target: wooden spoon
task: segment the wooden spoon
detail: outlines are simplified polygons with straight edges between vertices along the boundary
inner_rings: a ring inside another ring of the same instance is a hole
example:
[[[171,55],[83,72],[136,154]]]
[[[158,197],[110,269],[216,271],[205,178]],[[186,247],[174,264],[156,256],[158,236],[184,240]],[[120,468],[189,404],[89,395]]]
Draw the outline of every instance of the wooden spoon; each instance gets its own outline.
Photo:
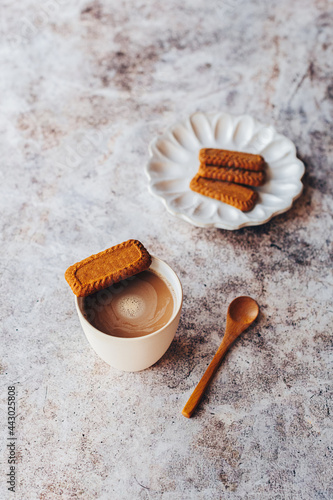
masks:
[[[185,417],[190,418],[198,405],[206,389],[217,370],[221,362],[229,348],[239,335],[253,323],[259,314],[259,307],[255,300],[250,297],[242,296],[233,300],[228,307],[225,333],[222,341],[215,355],[182,411],[182,413]]]

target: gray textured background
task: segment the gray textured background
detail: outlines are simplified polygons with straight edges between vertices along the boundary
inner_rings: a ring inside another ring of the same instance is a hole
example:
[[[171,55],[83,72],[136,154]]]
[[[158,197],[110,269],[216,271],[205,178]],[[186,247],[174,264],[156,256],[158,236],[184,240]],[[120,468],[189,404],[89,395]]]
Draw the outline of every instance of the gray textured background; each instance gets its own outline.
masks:
[[[2,0],[0,88],[1,172],[0,192],[1,216],[1,401],[1,499],[14,498],[6,489],[7,457],[6,398],[7,386],[16,383],[18,394],[17,439],[18,481],[16,498],[27,500],[77,499],[161,499],[165,500],[248,499],[332,499],[332,360],[331,345],[332,303],[332,17],[332,3],[324,0],[229,1],[75,1],[69,5],[63,0],[9,2]],[[304,193],[291,210],[262,226],[235,231],[198,229],[168,214],[159,200],[149,196],[144,169],[149,141],[171,124],[197,110],[246,113],[274,126],[296,143],[299,157],[305,162]],[[151,253],[167,261],[180,276],[184,290],[184,305],[179,329],[170,350],[154,367],[139,373],[119,373],[97,358],[84,337],[74,307],[73,296],[63,277],[65,269],[76,261],[129,238],[140,239]],[[256,297],[262,311],[256,324],[240,338],[230,352],[193,420],[181,416],[182,408],[220,343],[228,304],[237,294]]]

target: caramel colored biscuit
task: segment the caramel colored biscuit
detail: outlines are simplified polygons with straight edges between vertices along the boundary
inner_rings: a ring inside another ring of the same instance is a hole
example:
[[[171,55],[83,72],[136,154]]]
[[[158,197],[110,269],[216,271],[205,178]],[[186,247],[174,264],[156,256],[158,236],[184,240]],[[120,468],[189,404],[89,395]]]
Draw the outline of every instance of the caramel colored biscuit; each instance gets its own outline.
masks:
[[[258,194],[250,188],[237,184],[204,178],[198,174],[190,181],[190,188],[195,191],[203,195],[211,197],[235,207],[245,212],[252,210],[258,197]]]
[[[218,149],[209,148],[205,148],[200,150],[199,154],[199,158],[200,162],[209,165],[221,166],[239,168],[255,171],[259,171],[264,170],[265,166],[265,161],[262,156],[249,153],[245,153],[241,152]]]
[[[262,186],[265,182],[265,171],[253,171],[230,167],[222,167],[210,165],[200,164],[198,172],[200,176],[207,178],[230,182],[252,186]]]
[[[76,296],[80,297],[84,297],[98,291],[147,269],[151,263],[151,257],[148,252],[138,240],[129,240],[99,253],[91,256],[69,267],[65,273],[65,278]]]

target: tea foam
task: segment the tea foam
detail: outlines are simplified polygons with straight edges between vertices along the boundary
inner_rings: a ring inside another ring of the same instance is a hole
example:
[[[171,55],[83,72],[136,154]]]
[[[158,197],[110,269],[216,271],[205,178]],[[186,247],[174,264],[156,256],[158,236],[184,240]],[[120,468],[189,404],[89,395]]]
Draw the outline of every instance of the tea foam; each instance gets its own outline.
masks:
[[[140,297],[135,295],[126,296],[121,298],[115,305],[114,310],[115,308],[115,313],[125,318],[137,318],[144,314],[145,310],[145,301]]]

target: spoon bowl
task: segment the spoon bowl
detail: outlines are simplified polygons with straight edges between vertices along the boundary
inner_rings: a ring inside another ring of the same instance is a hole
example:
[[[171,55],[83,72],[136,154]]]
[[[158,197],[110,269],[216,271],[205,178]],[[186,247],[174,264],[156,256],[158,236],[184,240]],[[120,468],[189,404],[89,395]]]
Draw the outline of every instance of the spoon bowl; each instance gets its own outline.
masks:
[[[227,314],[234,322],[240,323],[244,323],[248,325],[252,323],[257,317],[259,313],[259,307],[256,301],[250,297],[245,296],[241,296],[236,298],[230,303]]]
[[[246,329],[255,321],[259,313],[259,307],[256,301],[250,297],[242,296],[233,300],[228,307],[226,324],[226,328],[222,343],[228,343],[229,345]]]

